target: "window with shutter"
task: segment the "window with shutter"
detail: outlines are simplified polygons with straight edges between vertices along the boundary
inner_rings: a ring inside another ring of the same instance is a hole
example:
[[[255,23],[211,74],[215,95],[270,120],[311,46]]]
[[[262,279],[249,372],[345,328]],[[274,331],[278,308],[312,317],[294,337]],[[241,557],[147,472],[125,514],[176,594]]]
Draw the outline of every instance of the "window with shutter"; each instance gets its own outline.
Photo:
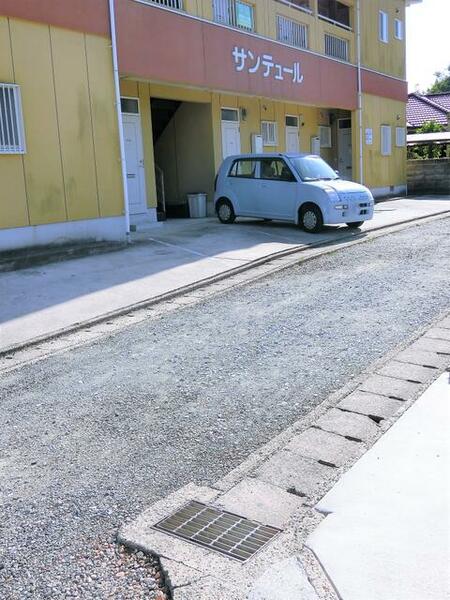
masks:
[[[399,40],[403,40],[403,21],[399,20],[400,19],[395,19],[395,38]]]
[[[396,127],[396,146],[399,147],[404,147],[406,144],[406,131],[404,127]]]
[[[392,151],[392,140],[391,127],[387,125],[381,125],[381,153],[383,156],[387,156],[391,155]]]
[[[25,153],[24,127],[19,86],[12,84],[0,84],[0,154],[21,154]]]
[[[320,147],[323,148],[331,148],[332,146],[331,135],[331,127],[327,126],[319,126]]]
[[[379,11],[379,40],[385,43],[388,43],[388,15],[387,13],[383,11]]]

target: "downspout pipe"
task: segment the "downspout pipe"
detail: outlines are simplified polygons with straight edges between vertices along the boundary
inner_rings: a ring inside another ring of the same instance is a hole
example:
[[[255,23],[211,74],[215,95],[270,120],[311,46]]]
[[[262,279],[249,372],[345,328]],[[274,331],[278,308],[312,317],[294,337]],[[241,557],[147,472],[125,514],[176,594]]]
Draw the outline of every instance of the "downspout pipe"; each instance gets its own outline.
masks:
[[[357,84],[358,106],[357,110],[358,114],[359,142],[359,181],[362,185],[364,182],[363,145],[363,109],[362,86],[361,59],[361,0],[357,0],[356,5],[356,30],[357,52]]]
[[[117,48],[116,23],[115,16],[115,5],[114,0],[109,0],[109,11],[112,49],[113,69],[113,73],[115,93],[115,100],[119,137],[120,157],[124,203],[125,228],[126,240],[130,244],[130,219],[129,202],[127,182],[127,177],[125,153],[121,108],[121,100],[118,61]]]

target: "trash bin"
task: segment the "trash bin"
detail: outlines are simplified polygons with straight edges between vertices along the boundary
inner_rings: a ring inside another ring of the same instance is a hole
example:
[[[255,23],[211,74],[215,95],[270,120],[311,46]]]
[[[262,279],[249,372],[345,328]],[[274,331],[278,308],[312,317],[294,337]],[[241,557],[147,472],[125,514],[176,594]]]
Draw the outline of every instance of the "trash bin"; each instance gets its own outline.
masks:
[[[206,193],[195,193],[187,195],[188,199],[189,211],[190,218],[202,218],[206,217],[207,211],[206,209],[207,195]]]

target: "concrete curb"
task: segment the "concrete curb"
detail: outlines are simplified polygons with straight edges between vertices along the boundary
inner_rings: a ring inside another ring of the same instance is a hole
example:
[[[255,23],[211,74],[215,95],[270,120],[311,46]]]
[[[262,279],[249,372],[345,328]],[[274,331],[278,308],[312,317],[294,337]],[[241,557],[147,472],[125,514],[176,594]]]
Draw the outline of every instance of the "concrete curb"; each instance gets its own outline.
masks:
[[[225,598],[261,600],[279,600],[281,592],[285,600],[296,600],[300,589],[305,589],[306,598],[328,600],[337,598],[333,588],[314,556],[305,546],[306,540],[324,517],[313,507],[334,484],[394,423],[450,364],[450,313],[433,323],[411,341],[386,355],[372,366],[371,372],[359,377],[330,396],[308,416],[300,420],[248,458],[242,465],[208,488],[200,488],[191,484],[160,501],[119,530],[118,542],[160,556],[174,600],[207,600]],[[192,499],[216,506],[259,522],[279,527],[284,531],[280,536],[246,563],[240,564],[216,553],[151,529],[152,525]],[[274,588],[270,573],[275,573],[279,584]],[[186,569],[195,576],[186,584]],[[286,577],[297,584],[292,587]]]
[[[283,250],[249,262],[247,264],[232,268],[226,271],[179,288],[153,298],[128,305],[96,317],[79,322],[48,334],[36,337],[24,342],[0,349],[0,358],[48,341],[56,339],[68,334],[90,327],[101,324],[109,320],[143,309],[160,304],[231,278],[270,264],[281,259],[290,258],[296,255],[301,256],[298,260],[294,259],[286,264],[278,265],[273,269],[254,278],[249,278],[244,283],[260,278],[289,267],[298,262],[305,262],[320,256],[332,253],[356,244],[368,242],[375,237],[381,236],[420,223],[450,218],[450,211],[445,211],[404,220],[394,224],[384,225],[373,229],[366,233],[350,234],[341,238],[344,242],[335,248],[334,241],[323,241],[303,247]],[[308,251],[314,251],[312,255],[303,258],[301,255]]]

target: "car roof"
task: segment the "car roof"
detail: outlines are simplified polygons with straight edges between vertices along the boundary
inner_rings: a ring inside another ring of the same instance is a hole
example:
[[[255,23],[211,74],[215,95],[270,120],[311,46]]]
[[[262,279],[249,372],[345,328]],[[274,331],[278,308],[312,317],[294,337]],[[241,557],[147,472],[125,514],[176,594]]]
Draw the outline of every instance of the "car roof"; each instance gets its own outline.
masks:
[[[272,153],[253,153],[234,155],[227,157],[226,161],[230,161],[238,159],[245,159],[276,158],[280,157],[293,158],[297,158],[311,156],[318,156],[310,153],[295,153],[277,152]]]

